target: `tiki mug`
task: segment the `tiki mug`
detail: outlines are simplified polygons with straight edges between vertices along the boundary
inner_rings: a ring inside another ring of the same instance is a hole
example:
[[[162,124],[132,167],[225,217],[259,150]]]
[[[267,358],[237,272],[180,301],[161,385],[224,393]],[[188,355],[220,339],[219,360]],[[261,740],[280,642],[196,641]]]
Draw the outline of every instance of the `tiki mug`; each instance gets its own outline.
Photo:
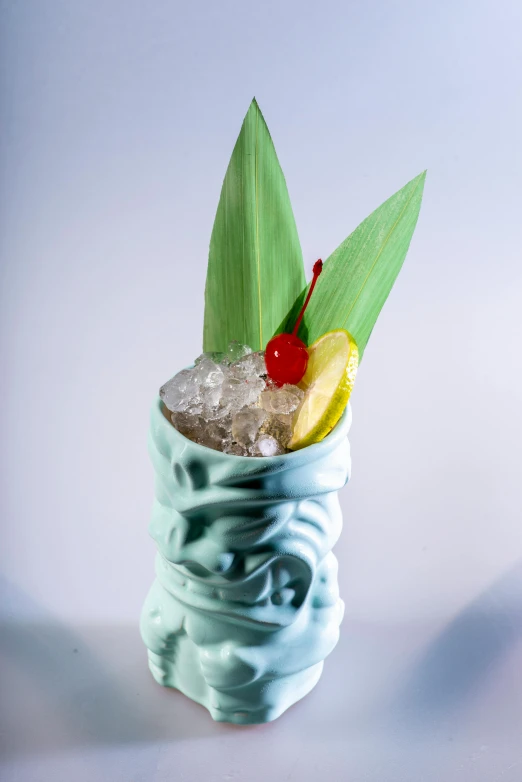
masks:
[[[157,683],[175,688],[207,708],[215,720],[243,724],[267,722],[276,718],[313,688],[320,678],[324,660],[337,643],[344,606],[338,592],[337,561],[331,550],[341,533],[342,519],[337,491],[349,480],[350,456],[347,435],[352,417],[349,406],[333,431],[321,442],[292,453],[270,457],[242,457],[219,452],[190,441],[174,428],[159,397],[153,406],[149,442],[150,452],[155,471],[155,497],[150,532],[158,547],[155,580],[144,605],[141,622],[142,637],[148,649],[149,667]]]

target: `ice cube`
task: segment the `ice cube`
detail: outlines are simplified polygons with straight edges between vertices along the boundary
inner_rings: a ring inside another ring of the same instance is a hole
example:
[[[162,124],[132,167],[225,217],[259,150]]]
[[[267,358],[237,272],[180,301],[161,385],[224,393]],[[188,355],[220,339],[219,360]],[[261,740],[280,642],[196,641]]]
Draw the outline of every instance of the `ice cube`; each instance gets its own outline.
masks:
[[[260,406],[268,412],[274,414],[289,414],[294,412],[300,404],[304,396],[304,392],[297,386],[287,384],[280,388],[268,388],[260,394]]]
[[[232,455],[241,456],[248,456],[248,449],[238,443],[234,442],[230,442],[225,445],[222,452]]]
[[[217,450],[224,450],[224,446],[231,442],[230,429],[230,421],[224,422],[218,421],[208,422],[201,416],[202,428],[198,438],[198,443]]]
[[[279,443],[282,448],[286,448],[292,436],[292,425],[293,415],[280,415],[268,414],[260,428],[260,433],[272,436]]]
[[[232,419],[232,436],[235,441],[244,446],[248,446],[253,444],[258,436],[259,430],[266,416],[265,410],[255,407],[245,408],[234,415]]]
[[[250,451],[255,455],[268,457],[282,454],[286,451],[277,440],[273,436],[266,434],[261,434]]]
[[[199,385],[214,388],[222,384],[224,377],[223,368],[207,357],[205,357],[191,370],[194,377]]]
[[[258,352],[256,353],[251,353],[241,358],[237,361],[230,365],[230,371],[233,376],[240,379],[266,376],[266,366],[263,352]]]
[[[196,442],[197,442],[203,431],[204,423],[199,416],[184,412],[175,412],[171,414],[172,422],[177,430],[186,437]]]
[[[214,406],[204,407],[202,413],[203,417],[208,421],[222,421],[230,416],[230,408],[220,399],[218,403]]]
[[[216,364],[208,358],[203,358],[192,371],[199,385],[199,391],[198,395],[202,408],[201,412],[205,416],[207,412],[217,408],[221,399],[224,376],[223,368]]]
[[[237,412],[246,406],[247,407],[256,403],[261,392],[265,388],[265,384],[264,380],[258,377],[239,379],[230,374],[224,378],[221,402],[226,407],[232,412]]]
[[[227,354],[223,352],[213,351],[210,352],[205,352],[196,358],[194,363],[197,365],[203,361],[203,360],[208,359],[212,361],[217,364],[221,364]]]
[[[196,396],[186,410],[187,413],[193,416],[198,416],[202,414],[203,410],[203,406],[200,400]]]
[[[252,360],[254,364],[255,373],[260,376],[266,376],[267,373],[265,357],[265,351],[259,351],[251,354]]]
[[[187,410],[199,392],[199,385],[191,370],[182,370],[160,388],[159,394],[166,407],[172,412],[181,412]]]
[[[225,360],[229,363],[233,363],[245,356],[252,353],[252,349],[247,345],[238,342],[238,341],[234,340],[229,343],[226,353]]]

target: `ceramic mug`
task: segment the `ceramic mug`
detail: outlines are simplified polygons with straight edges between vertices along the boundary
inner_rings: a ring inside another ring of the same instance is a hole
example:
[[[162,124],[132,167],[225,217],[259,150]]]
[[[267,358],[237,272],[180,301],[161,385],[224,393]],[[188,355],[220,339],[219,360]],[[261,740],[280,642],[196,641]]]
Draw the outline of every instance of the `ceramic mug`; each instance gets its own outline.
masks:
[[[321,442],[289,454],[270,457],[243,457],[226,454],[192,442],[174,428],[159,397],[152,408],[149,448],[155,471],[155,496],[150,532],[157,545],[156,578],[143,607],[140,632],[148,649],[149,667],[157,683],[175,688],[207,708],[215,720],[243,724],[267,722],[276,718],[313,688],[322,673],[323,661],[337,643],[344,606],[338,592],[336,559],[331,550],[341,533],[342,517],[337,492],[349,479],[350,455],[347,435],[352,418],[349,406],[333,431]]]

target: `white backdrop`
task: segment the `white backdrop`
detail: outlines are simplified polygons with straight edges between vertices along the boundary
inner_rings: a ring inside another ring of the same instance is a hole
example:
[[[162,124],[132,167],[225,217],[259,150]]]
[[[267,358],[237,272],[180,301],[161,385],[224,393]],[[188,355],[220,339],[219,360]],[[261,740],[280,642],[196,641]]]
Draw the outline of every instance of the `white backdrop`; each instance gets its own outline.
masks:
[[[316,780],[319,775],[352,782],[518,782],[522,774],[522,694],[521,382],[521,257],[522,8],[518,0],[415,2],[263,2],[81,2],[1,2],[0,88],[1,416],[2,512],[0,564],[2,591],[0,640],[2,779],[10,782],[118,780]],[[203,709],[152,684],[137,631],[140,607],[153,576],[154,547],[146,534],[153,487],[146,446],[149,407],[160,383],[200,352],[207,249],[221,183],[242,119],[254,93],[264,113],[286,175],[307,266],[330,253],[367,214],[424,168],[428,169],[423,208],[408,259],[371,338],[353,395],[352,481],[342,494],[346,528],[336,550],[347,611],[339,644],[316,691],[273,725],[244,730],[212,724]]]

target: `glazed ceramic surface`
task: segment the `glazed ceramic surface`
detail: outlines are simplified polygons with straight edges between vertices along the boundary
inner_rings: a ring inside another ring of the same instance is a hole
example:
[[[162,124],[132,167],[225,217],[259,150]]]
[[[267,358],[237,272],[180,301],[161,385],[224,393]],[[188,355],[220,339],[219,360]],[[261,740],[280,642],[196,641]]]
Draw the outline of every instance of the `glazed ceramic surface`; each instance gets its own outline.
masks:
[[[156,578],[142,610],[141,631],[148,650],[150,671],[160,684],[175,688],[206,707],[215,720],[247,724],[273,720],[312,689],[320,677],[324,659],[337,643],[344,606],[338,594],[337,562],[331,550],[341,533],[342,518],[337,492],[349,479],[350,459],[347,436],[352,416],[349,408],[333,432],[320,443],[284,456],[251,458],[228,455],[193,443],[178,432],[166,417],[159,397],[152,408],[149,448],[155,470],[155,496],[150,532],[157,544]]]

